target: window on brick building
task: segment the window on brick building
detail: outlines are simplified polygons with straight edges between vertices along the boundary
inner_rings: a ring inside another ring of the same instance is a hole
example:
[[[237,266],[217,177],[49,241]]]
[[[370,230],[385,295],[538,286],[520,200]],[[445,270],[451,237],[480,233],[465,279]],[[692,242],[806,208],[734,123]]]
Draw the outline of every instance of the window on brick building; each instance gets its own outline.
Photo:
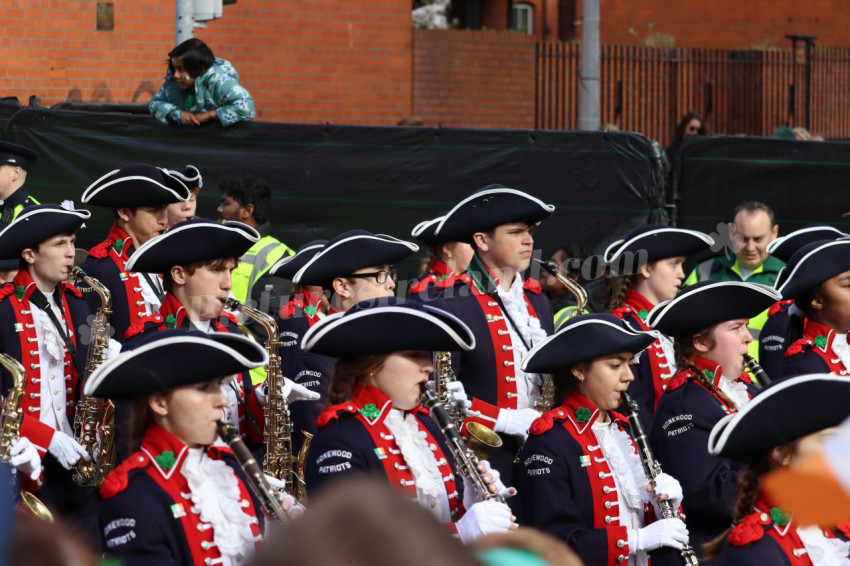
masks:
[[[533,34],[534,30],[534,6],[526,2],[514,2],[511,7],[511,23],[510,28],[525,34]]]

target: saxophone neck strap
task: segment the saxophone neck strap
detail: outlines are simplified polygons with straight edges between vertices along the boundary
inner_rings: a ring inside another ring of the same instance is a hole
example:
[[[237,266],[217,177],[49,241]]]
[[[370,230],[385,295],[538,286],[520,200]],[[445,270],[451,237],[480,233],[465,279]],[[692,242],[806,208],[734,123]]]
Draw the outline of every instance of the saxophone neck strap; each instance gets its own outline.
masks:
[[[260,437],[264,436],[262,431],[259,424],[249,409],[247,402],[243,398],[235,384],[232,381],[229,385],[233,390],[236,395],[237,402],[242,406],[245,417]]]
[[[70,338],[70,330],[64,317],[61,324],[54,311],[50,306],[47,298],[37,287],[31,294],[29,298],[30,303],[46,313],[52,324],[56,329],[67,349],[78,375],[80,374],[80,370],[76,354],[76,348],[73,342]],[[55,291],[54,296],[57,305],[60,311],[64,311],[61,293]]]

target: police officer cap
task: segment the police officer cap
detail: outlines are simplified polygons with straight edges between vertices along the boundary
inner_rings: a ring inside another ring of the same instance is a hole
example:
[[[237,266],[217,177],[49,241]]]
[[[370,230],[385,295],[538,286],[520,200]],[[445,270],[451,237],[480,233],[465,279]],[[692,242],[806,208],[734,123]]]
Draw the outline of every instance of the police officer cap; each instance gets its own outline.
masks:
[[[253,228],[241,222],[231,221],[220,223],[207,219],[198,218],[185,220],[175,225],[165,233],[149,240],[135,251],[125,266],[127,270],[151,273],[166,273],[175,266],[222,258],[241,257],[260,237],[259,233]]]
[[[0,165],[9,165],[18,166],[27,171],[29,166],[38,159],[38,154],[29,148],[9,142],[4,141],[0,141]]]
[[[165,170],[148,164],[133,163],[111,172],[98,179],[85,190],[81,199],[83,203],[99,206],[116,207],[160,206],[188,200],[192,194],[182,181]]]
[[[850,394],[850,382],[847,378],[828,374],[814,374],[793,377],[776,382],[757,394],[741,411],[724,416],[712,429],[708,445],[710,454],[745,462],[754,462],[776,447],[824,429],[837,426],[850,416],[850,405],[846,402]]]
[[[421,222],[415,226],[411,232],[411,236],[415,237],[430,247],[438,246],[450,241],[436,235],[436,230],[438,226],[442,221],[446,215],[442,215],[432,219]]]
[[[493,184],[473,193],[450,210],[436,228],[435,235],[445,241],[459,241],[471,243],[476,232],[486,231],[506,223],[517,222],[526,222],[530,224],[536,224],[549,217],[556,207],[544,202],[522,191],[497,184]]]
[[[383,234],[373,234],[364,230],[352,230],[334,237],[326,243],[324,248],[307,261],[303,267],[296,272],[292,280],[296,284],[329,286],[335,277],[343,277],[365,267],[396,263],[419,250],[418,245]]]
[[[203,180],[200,172],[198,168],[192,165],[186,165],[185,167],[179,168],[171,168],[167,169],[168,174],[182,181],[188,188],[202,188],[203,184]]]
[[[780,272],[775,283],[775,287],[781,294],[784,299],[795,299],[821,284],[825,281],[850,269],[850,239],[819,241],[805,245],[794,253],[786,265]]]
[[[282,277],[291,280],[298,271],[311,259],[324,248],[328,240],[314,240],[300,247],[295,254],[286,256],[277,261],[269,270],[269,274],[273,276]]]
[[[650,311],[646,321],[647,325],[668,335],[675,336],[697,331],[725,321],[753,317],[768,308],[782,298],[778,293],[768,286],[754,283],[727,281],[705,281],[683,288],[674,299],[660,303]]]
[[[623,352],[638,353],[653,343],[659,337],[657,332],[634,331],[626,322],[611,314],[588,314],[577,316],[564,323],[558,332],[546,338],[534,346],[522,360],[521,367],[523,371],[534,373],[548,373],[599,357],[617,354]]]
[[[624,260],[633,255],[635,259],[644,263],[651,263],[662,259],[683,256],[689,256],[707,249],[714,244],[714,240],[706,234],[696,231],[669,227],[661,225],[648,225],[633,229],[622,238],[609,245],[604,254],[603,259],[607,264],[618,267],[616,275],[627,275],[632,273],[639,267],[636,263],[631,271],[625,266],[619,266]]]
[[[40,243],[55,236],[76,232],[91,215],[89,211],[81,209],[70,210],[54,204],[42,204],[25,208],[12,223],[0,232],[0,259],[5,260],[18,259],[25,248],[34,248]]]
[[[813,242],[824,240],[832,240],[849,236],[836,228],[823,224],[813,224],[800,229],[778,238],[769,243],[766,249],[767,253],[787,263],[795,252],[804,246]]]
[[[322,355],[344,358],[369,354],[416,350],[420,351],[469,350],[475,348],[475,338],[467,325],[452,314],[437,308],[393,297],[360,302],[344,313],[336,313],[316,323],[303,336],[302,349]]]
[[[268,363],[268,355],[262,347],[254,341],[238,334],[226,333],[207,333],[192,329],[174,329],[170,330],[146,332],[127,342],[119,355],[106,361],[91,374],[84,386],[84,394],[101,398],[120,399],[131,399],[160,391],[206,381],[262,366]]]

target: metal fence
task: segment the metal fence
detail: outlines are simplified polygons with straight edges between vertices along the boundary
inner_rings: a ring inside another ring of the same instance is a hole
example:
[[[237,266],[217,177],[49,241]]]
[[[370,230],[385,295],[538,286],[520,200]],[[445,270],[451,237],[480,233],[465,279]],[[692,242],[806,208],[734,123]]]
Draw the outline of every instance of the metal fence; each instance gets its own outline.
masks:
[[[686,112],[693,111],[701,115],[711,133],[754,135],[771,135],[777,126],[804,127],[829,139],[850,139],[850,49],[813,48],[807,55],[805,48],[780,50],[734,50],[695,48],[669,48],[607,45],[601,47],[600,102],[600,125],[612,124],[623,130],[638,131],[666,145],[670,142],[677,123]],[[580,44],[541,42],[536,45],[535,127],[541,129],[574,129],[578,127],[578,107],[580,67]]]

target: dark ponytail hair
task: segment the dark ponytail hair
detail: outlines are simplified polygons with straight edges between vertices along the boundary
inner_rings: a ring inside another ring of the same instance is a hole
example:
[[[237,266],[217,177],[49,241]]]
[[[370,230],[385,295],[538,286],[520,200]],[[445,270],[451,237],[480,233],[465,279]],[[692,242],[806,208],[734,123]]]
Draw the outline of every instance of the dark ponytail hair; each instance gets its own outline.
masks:
[[[805,318],[795,315],[789,316],[789,324],[786,332],[785,347],[786,350],[794,342],[803,337],[805,328]],[[808,319],[811,315],[811,306],[812,302],[822,289],[822,284],[820,284],[795,299],[794,304]]]

